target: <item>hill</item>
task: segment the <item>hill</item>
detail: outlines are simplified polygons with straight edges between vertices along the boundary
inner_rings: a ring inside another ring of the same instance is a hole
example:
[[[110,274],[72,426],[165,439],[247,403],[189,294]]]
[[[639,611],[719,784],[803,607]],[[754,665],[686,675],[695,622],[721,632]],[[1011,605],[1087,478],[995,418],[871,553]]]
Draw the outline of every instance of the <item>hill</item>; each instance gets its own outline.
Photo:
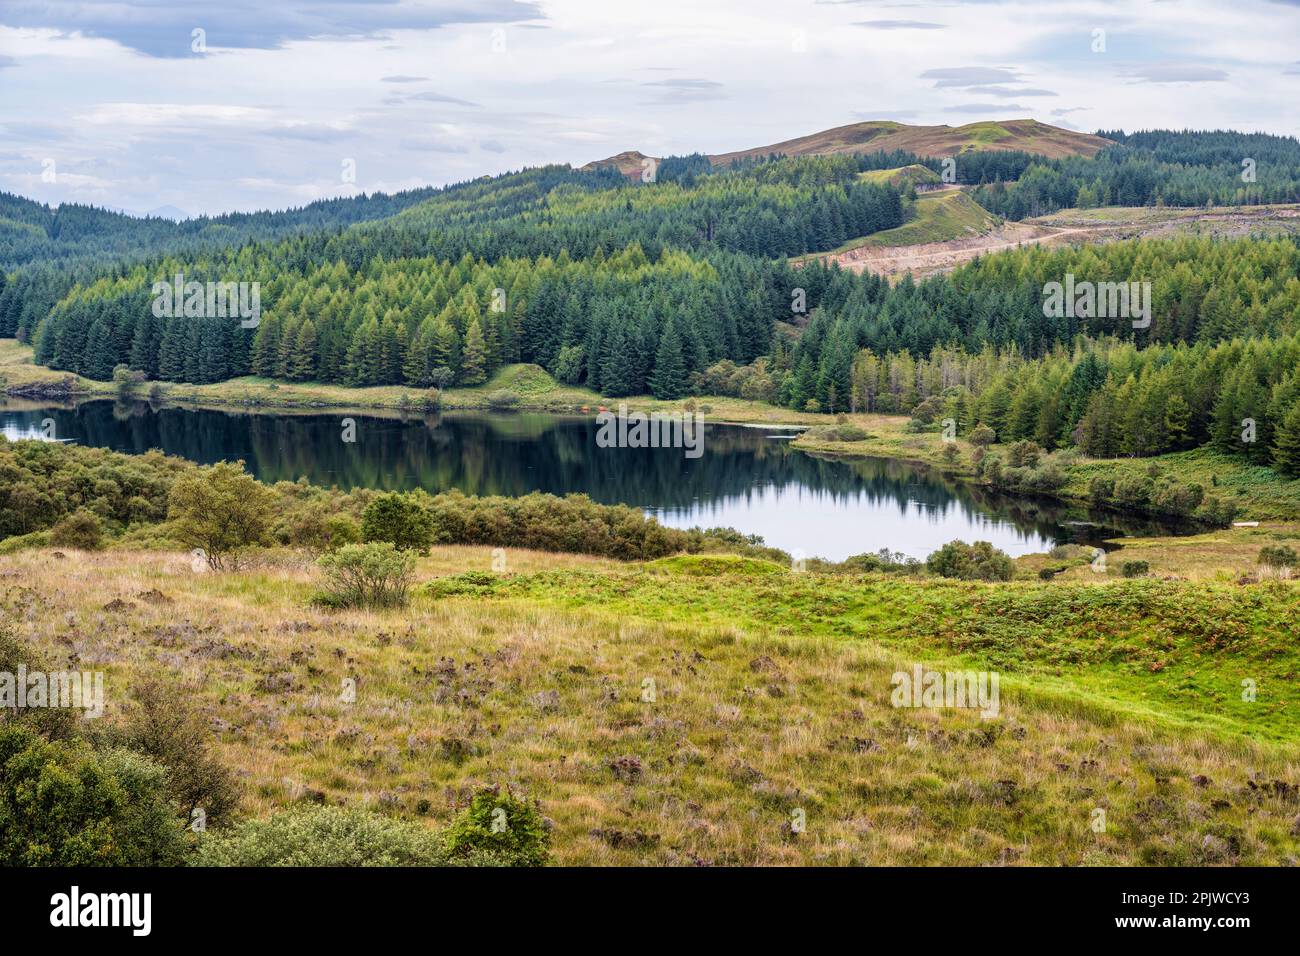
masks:
[[[1031,119],[1019,119],[998,122],[984,121],[953,127],[947,125],[914,126],[891,121],[868,121],[834,128],[773,144],[708,156],[714,166],[728,164],[735,160],[755,159],[777,154],[792,156],[845,154],[903,151],[926,157],[944,157],[971,150],[992,151],[1020,151],[1054,159],[1070,156],[1090,157],[1114,143],[1099,136],[1067,130]],[[613,166],[630,176],[629,160],[634,157],[638,173],[645,155],[633,150],[587,164],[584,170]]]

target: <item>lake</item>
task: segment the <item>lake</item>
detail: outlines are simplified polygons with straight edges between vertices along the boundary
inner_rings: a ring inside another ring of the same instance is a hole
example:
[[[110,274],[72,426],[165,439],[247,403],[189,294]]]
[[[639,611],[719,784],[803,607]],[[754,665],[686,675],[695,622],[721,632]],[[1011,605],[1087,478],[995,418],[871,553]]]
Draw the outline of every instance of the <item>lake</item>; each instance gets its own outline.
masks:
[[[255,413],[95,401],[68,408],[37,407],[16,402],[0,407],[0,428],[8,438],[49,437],[136,454],[155,448],[202,463],[239,459],[262,481],[306,479],[313,484],[436,492],[457,489],[472,495],[521,495],[532,491],[587,494],[596,502],[635,505],[672,527],[731,527],[790,552],[836,560],[885,548],[922,559],[951,539],[986,540],[1015,557],[1070,541],[1094,545],[1113,535],[1180,534],[1188,529],[1179,524],[1067,506],[1050,500],[1007,497],[944,476],[937,470],[890,459],[828,460],[790,447],[795,430],[708,424],[699,458],[686,457],[682,448],[598,448],[595,418],[526,413],[453,412],[409,415],[339,411]]]

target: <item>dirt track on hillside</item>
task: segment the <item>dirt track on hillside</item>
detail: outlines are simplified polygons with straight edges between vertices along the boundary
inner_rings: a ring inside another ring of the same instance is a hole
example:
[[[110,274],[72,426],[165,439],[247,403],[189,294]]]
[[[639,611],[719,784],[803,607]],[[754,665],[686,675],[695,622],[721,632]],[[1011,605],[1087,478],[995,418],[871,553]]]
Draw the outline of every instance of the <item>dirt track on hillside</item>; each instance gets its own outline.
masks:
[[[1172,216],[1168,219],[1094,220],[1070,217],[1068,212],[1040,219],[1005,223],[985,234],[941,242],[889,247],[862,246],[843,252],[817,257],[827,261],[836,261],[844,268],[857,273],[868,271],[884,275],[892,281],[909,272],[918,277],[948,271],[981,255],[1028,245],[1053,245],[1076,241],[1096,242],[1204,231],[1206,225],[1214,234],[1227,236],[1248,234],[1266,223],[1285,224],[1288,229],[1300,229],[1300,208],[1293,206],[1251,207],[1240,210],[1215,210],[1197,214]]]

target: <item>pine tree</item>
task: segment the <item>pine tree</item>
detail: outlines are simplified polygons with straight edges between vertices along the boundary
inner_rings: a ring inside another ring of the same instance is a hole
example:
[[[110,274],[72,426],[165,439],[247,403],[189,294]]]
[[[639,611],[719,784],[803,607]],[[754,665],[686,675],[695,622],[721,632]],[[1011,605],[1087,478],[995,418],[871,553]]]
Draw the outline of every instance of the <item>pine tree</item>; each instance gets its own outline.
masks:
[[[1276,469],[1289,478],[1300,478],[1300,403],[1296,403],[1283,418],[1276,432],[1273,448],[1273,462]]]
[[[288,369],[288,377],[295,381],[304,381],[312,379],[315,373],[316,361],[317,336],[314,323],[308,317],[299,327],[296,337],[295,345]]]
[[[687,378],[682,353],[682,345],[671,317],[665,324],[657,350],[653,372],[650,377],[649,382],[652,394],[658,399],[671,400],[681,398],[688,393]]]
[[[472,319],[467,327],[460,368],[460,379],[463,385],[479,385],[487,380],[487,352],[478,317]]]

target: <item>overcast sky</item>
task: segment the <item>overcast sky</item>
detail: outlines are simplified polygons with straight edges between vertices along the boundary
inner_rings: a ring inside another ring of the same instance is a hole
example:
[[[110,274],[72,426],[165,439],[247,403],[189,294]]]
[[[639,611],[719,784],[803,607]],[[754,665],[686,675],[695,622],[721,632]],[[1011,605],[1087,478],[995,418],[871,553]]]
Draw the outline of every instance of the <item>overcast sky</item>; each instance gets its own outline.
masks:
[[[78,201],[141,212],[171,205],[192,214],[292,206],[332,196],[446,183],[546,162],[582,163],[633,147],[654,155],[744,149],[863,119],[958,125],[978,120],[1029,117],[1073,129],[1211,127],[1300,134],[1300,0],[1054,0],[918,3],[859,0],[0,0],[0,189],[48,202]]]

